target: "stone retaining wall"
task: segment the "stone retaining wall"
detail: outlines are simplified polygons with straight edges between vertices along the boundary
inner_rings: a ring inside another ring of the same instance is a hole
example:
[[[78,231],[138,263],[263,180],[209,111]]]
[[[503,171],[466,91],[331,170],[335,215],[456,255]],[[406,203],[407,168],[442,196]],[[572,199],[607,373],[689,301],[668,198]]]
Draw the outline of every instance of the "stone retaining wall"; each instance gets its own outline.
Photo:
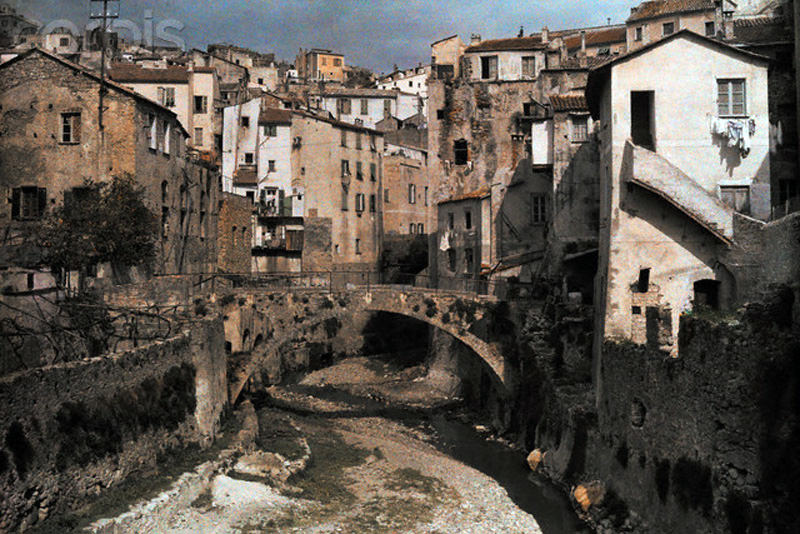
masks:
[[[0,379],[0,439],[0,491],[3,497],[0,507],[0,532],[23,531],[48,516],[79,504],[84,498],[122,481],[131,474],[152,469],[159,454],[168,449],[182,448],[192,443],[209,444],[215,437],[222,413],[227,404],[227,385],[223,330],[220,320],[207,320],[167,341],[111,355],[18,373]]]

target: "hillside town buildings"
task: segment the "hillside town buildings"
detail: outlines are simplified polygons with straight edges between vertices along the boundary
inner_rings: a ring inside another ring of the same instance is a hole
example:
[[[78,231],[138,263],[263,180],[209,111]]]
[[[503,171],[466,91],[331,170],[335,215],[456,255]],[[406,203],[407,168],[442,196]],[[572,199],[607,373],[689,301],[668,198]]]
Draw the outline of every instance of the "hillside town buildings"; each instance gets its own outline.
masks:
[[[344,54],[323,48],[301,48],[291,65],[271,54],[228,43],[209,44],[205,50],[134,46],[114,32],[101,39],[94,30],[78,35],[59,27],[37,36],[38,25],[7,6],[0,10],[7,38],[0,56],[11,72],[42,60],[74,70],[96,85],[103,41],[108,56],[107,84],[136,105],[146,119],[145,150],[129,153],[134,163],[111,167],[147,174],[141,181],[153,185],[153,209],[162,216],[165,236],[182,232],[213,252],[195,255],[165,251],[163,270],[216,269],[228,272],[309,272],[313,270],[379,271],[383,260],[419,238],[428,241],[427,276],[465,280],[560,278],[564,291],[604,308],[604,333],[642,341],[647,306],[660,308],[665,339],[675,339],[679,315],[700,297],[717,302],[737,302],[718,268],[733,257],[718,247],[737,242],[729,227],[740,216],[765,221],[799,210],[797,104],[793,15],[782,2],[707,0],[649,0],[633,6],[627,20],[580,28],[545,28],[513,37],[448,36],[431,44],[430,62],[380,76],[346,64]],[[674,183],[696,184],[724,220],[697,222],[695,215],[680,215],[683,189],[663,191],[635,177],[635,169],[653,167]],[[69,157],[35,171],[15,172],[8,208],[14,212],[14,188],[47,188],[50,205],[61,198],[61,177]],[[628,293],[631,281],[608,274],[638,261],[660,293]],[[665,226],[682,228],[679,238],[645,217],[630,202],[655,203],[646,194],[661,195],[676,213],[664,208]],[[656,247],[616,247],[616,243],[674,240],[663,246],[664,254],[687,259],[677,272],[663,273],[653,255]],[[123,148],[116,146],[80,153],[92,179],[108,179],[102,158]],[[640,74],[664,60],[677,75],[660,85]],[[690,253],[681,239],[691,231],[708,247],[707,255]],[[608,303],[647,301],[635,318]],[[181,191],[181,179],[196,180],[205,193],[195,198]],[[678,78],[689,91],[677,101],[666,96]],[[693,287],[699,281],[720,282],[720,297],[707,297],[708,287]],[[24,143],[14,135],[3,135],[3,144]],[[80,129],[93,134],[90,120],[81,118]],[[13,149],[1,158],[21,164]],[[33,184],[17,183],[27,172]],[[730,266],[732,280],[742,273]],[[696,70],[705,64],[713,74]]]

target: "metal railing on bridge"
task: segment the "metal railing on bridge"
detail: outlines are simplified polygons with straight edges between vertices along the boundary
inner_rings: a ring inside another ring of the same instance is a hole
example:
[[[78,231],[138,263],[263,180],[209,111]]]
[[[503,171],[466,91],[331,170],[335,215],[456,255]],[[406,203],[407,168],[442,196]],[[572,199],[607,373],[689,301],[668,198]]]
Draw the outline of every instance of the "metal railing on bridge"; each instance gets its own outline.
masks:
[[[248,289],[279,290],[314,290],[330,292],[365,289],[369,290],[392,289],[417,289],[431,292],[452,293],[491,297],[507,300],[533,298],[539,292],[541,284],[518,282],[514,279],[500,279],[490,280],[459,277],[447,277],[405,273],[394,273],[390,276],[379,272],[335,271],[319,272],[223,273],[172,275],[156,275],[163,277],[190,277],[206,288],[212,290],[224,287]]]

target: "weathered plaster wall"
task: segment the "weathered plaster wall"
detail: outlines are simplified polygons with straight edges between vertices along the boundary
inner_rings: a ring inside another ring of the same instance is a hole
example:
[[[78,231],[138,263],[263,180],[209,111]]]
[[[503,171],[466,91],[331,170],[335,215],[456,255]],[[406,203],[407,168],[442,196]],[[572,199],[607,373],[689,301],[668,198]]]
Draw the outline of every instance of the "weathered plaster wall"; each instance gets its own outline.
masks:
[[[227,404],[227,384],[222,325],[219,320],[208,320],[168,341],[116,354],[19,373],[0,379],[0,401],[5,408],[0,416],[0,429],[3,439],[0,449],[0,481],[4,498],[0,507],[0,531],[24,530],[52,514],[80,504],[81,500],[123,480],[132,473],[154,466],[159,453],[194,443],[209,444],[217,433],[222,412]]]
[[[384,156],[383,191],[384,200],[383,205],[383,226],[385,234],[410,234],[409,224],[413,223],[418,229],[421,224],[423,229],[414,233],[426,233],[432,230],[431,224],[435,215],[434,205],[432,201],[433,191],[429,184],[426,165],[420,161],[406,157],[394,156]],[[414,203],[411,203],[411,194],[408,187],[413,184],[415,186]]]
[[[221,193],[222,199],[220,203],[218,223],[218,267],[221,272],[238,273],[249,273],[251,269],[252,229],[252,220],[253,206],[250,199],[227,193]]]

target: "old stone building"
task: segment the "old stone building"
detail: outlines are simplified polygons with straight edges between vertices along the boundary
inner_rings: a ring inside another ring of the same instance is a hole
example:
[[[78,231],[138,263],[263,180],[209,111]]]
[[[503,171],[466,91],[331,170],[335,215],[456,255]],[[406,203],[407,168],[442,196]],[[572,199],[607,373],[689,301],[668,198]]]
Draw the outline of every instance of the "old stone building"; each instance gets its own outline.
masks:
[[[631,9],[631,14],[627,20],[627,49],[631,51],[647,45],[684,29],[712,38],[730,36],[730,19],[736,8],[736,3],[726,0],[648,0]]]
[[[346,80],[344,55],[325,49],[313,48],[309,50],[300,49],[296,59],[295,66],[298,73],[298,77],[308,82],[329,81],[342,83]]]
[[[389,145],[387,140],[387,152],[384,156],[383,189],[383,230],[386,235],[413,235],[429,233],[434,227],[435,209],[432,201],[433,192],[429,185],[427,169],[427,152],[421,149],[407,148],[397,145]]]
[[[431,44],[432,53],[431,68],[431,76],[436,79],[450,79],[459,77],[461,72],[461,58],[466,47],[457,34],[449,37],[441,39]]]
[[[221,273],[247,274],[251,272],[252,229],[253,207],[251,201],[245,197],[229,193],[221,192],[219,203],[217,246],[218,250],[217,269]]]
[[[206,272],[217,263],[213,245],[216,211],[217,173],[213,165],[186,159],[186,133],[174,112],[114,82],[105,82],[102,116],[98,111],[101,80],[94,73],[43,50],[33,49],[0,66],[0,101],[2,116],[2,135],[0,139],[0,161],[3,195],[7,199],[0,208],[0,218],[8,236],[19,235],[29,225],[42,218],[48,210],[64,201],[65,194],[83,186],[87,180],[103,182],[114,176],[131,176],[145,189],[147,206],[160,218],[162,227],[156,270],[163,272]]]
[[[437,280],[438,287],[457,290],[474,289],[463,285],[463,280],[477,281],[483,272],[489,269],[492,263],[491,236],[492,227],[491,220],[491,195],[487,187],[450,198],[438,203],[438,239],[436,252],[432,259]]]
[[[429,170],[436,203],[484,190],[489,192],[490,226],[485,233],[491,246],[483,261],[488,262],[485,275],[530,277],[534,271],[541,270],[546,251],[558,235],[552,231],[555,195],[560,195],[558,217],[562,238],[590,246],[581,239],[589,229],[579,238],[570,234],[575,228],[562,222],[571,219],[587,221],[596,213],[596,204],[584,201],[584,195],[593,193],[577,184],[592,183],[596,174],[595,162],[588,154],[592,153],[591,122],[585,109],[558,109],[558,138],[554,134],[554,111],[549,96],[580,92],[585,85],[588,69],[576,61],[568,60],[562,37],[551,37],[546,31],[533,37],[479,41],[477,36],[460,61],[462,75],[454,78],[429,80],[430,117],[428,122]],[[581,147],[589,164],[570,164]],[[557,256],[567,250],[564,246],[555,248]]]
[[[684,30],[595,68],[590,76],[587,94],[593,117],[600,121],[601,179],[599,271],[597,289],[600,306],[596,332],[606,339],[627,339],[638,343],[653,342],[674,353],[679,315],[697,305],[727,307],[747,297],[748,285],[742,269],[749,262],[730,254],[746,236],[746,221],[765,220],[770,217],[770,167],[767,59]],[[669,70],[651,68],[655,65],[670,66]]]
[[[35,36],[40,26],[38,22],[32,20],[20,13],[13,6],[4,3],[0,5],[0,48],[10,48],[26,41]]]
[[[113,80],[176,112],[182,125],[190,135],[190,145],[197,150],[205,152],[215,152],[221,130],[221,118],[217,111],[217,105],[220,100],[220,90],[219,79],[215,67],[197,66],[193,67],[169,66],[146,68],[130,63],[115,63],[109,71],[109,77]]]
[[[267,107],[276,100],[268,96],[254,99],[242,105],[226,108],[223,142],[223,171],[224,189],[250,198],[255,216],[253,243],[253,269],[258,272],[306,272],[336,270],[376,271],[380,253],[382,230],[383,135],[377,131],[320,116],[305,111]]]

